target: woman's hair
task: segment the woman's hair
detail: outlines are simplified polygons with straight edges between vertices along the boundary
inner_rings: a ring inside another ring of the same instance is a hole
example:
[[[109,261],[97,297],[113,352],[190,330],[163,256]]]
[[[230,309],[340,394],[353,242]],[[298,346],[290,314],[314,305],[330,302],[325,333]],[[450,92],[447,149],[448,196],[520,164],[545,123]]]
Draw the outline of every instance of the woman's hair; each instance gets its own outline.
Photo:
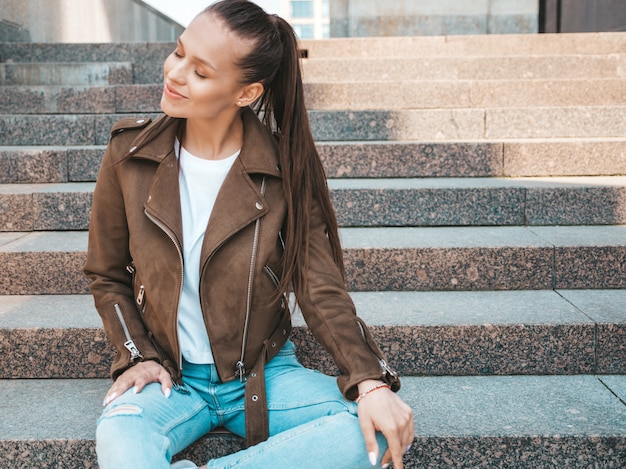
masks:
[[[280,293],[287,293],[292,283],[296,298],[300,298],[306,285],[306,274],[309,255],[310,209],[314,200],[320,205],[334,259],[345,279],[345,275],[336,217],[330,200],[324,169],[314,142],[305,105],[298,44],[293,28],[283,19],[275,15],[269,15],[257,5],[247,0],[222,0],[208,7],[205,12],[216,15],[235,35],[251,43],[250,52],[239,60],[238,65],[242,71],[242,80],[244,84],[259,82],[264,85],[264,93],[254,106],[268,129],[277,132],[284,193],[287,201],[287,218],[283,259],[283,274],[279,288]]]

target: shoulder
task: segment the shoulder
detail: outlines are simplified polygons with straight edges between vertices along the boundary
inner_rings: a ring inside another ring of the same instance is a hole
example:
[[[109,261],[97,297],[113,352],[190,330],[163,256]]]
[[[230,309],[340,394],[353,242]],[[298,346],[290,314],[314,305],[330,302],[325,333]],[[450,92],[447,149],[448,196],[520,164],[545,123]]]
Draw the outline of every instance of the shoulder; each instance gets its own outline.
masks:
[[[112,125],[110,132],[110,137],[113,138],[127,131],[141,131],[151,123],[152,119],[148,117],[135,117],[131,118],[126,118],[119,120]]]

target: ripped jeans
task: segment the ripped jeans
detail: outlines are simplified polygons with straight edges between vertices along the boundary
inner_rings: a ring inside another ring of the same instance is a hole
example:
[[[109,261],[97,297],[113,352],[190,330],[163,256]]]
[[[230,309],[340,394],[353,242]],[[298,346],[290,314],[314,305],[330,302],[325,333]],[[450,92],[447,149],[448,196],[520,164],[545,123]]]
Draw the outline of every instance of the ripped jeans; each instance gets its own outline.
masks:
[[[293,343],[289,340],[267,366],[265,373],[271,438],[259,444],[233,454],[209,461],[194,461],[200,466],[207,463],[209,468],[289,468],[326,469],[332,467],[351,469],[372,468],[358,421],[356,404],[342,397],[334,378],[303,367],[297,360]],[[159,383],[152,383],[136,394],[129,390],[106,407],[98,421],[96,443],[100,469],[168,469],[173,456],[213,429],[222,427],[239,436],[245,436],[244,395],[246,385],[238,380],[220,384],[214,365],[201,365],[185,363],[183,369],[184,388],[180,390],[173,389],[169,399],[164,397]],[[379,461],[387,447],[384,437],[378,433]]]

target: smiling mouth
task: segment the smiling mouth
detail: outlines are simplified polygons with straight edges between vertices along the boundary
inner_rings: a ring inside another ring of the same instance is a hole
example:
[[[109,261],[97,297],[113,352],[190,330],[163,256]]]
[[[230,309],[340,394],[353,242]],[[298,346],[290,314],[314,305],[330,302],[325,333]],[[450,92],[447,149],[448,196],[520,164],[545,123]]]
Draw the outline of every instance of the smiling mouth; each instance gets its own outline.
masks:
[[[175,90],[171,88],[166,84],[165,84],[163,88],[163,92],[169,97],[176,98],[186,98],[185,96],[179,93]]]

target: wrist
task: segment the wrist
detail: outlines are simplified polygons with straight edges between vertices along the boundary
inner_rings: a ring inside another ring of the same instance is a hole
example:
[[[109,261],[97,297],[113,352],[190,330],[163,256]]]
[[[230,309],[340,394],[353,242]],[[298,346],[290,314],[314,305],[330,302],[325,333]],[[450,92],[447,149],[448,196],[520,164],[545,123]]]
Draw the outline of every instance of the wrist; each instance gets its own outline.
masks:
[[[385,384],[385,382],[381,380],[377,379],[366,379],[368,380],[361,381],[357,386],[358,393],[360,394],[375,386],[383,384]]]
[[[355,400],[356,403],[359,404],[361,400],[368,396],[371,393],[384,389],[390,390],[391,386],[388,383],[376,380],[371,381],[372,386],[366,389],[359,393],[359,394]]]

